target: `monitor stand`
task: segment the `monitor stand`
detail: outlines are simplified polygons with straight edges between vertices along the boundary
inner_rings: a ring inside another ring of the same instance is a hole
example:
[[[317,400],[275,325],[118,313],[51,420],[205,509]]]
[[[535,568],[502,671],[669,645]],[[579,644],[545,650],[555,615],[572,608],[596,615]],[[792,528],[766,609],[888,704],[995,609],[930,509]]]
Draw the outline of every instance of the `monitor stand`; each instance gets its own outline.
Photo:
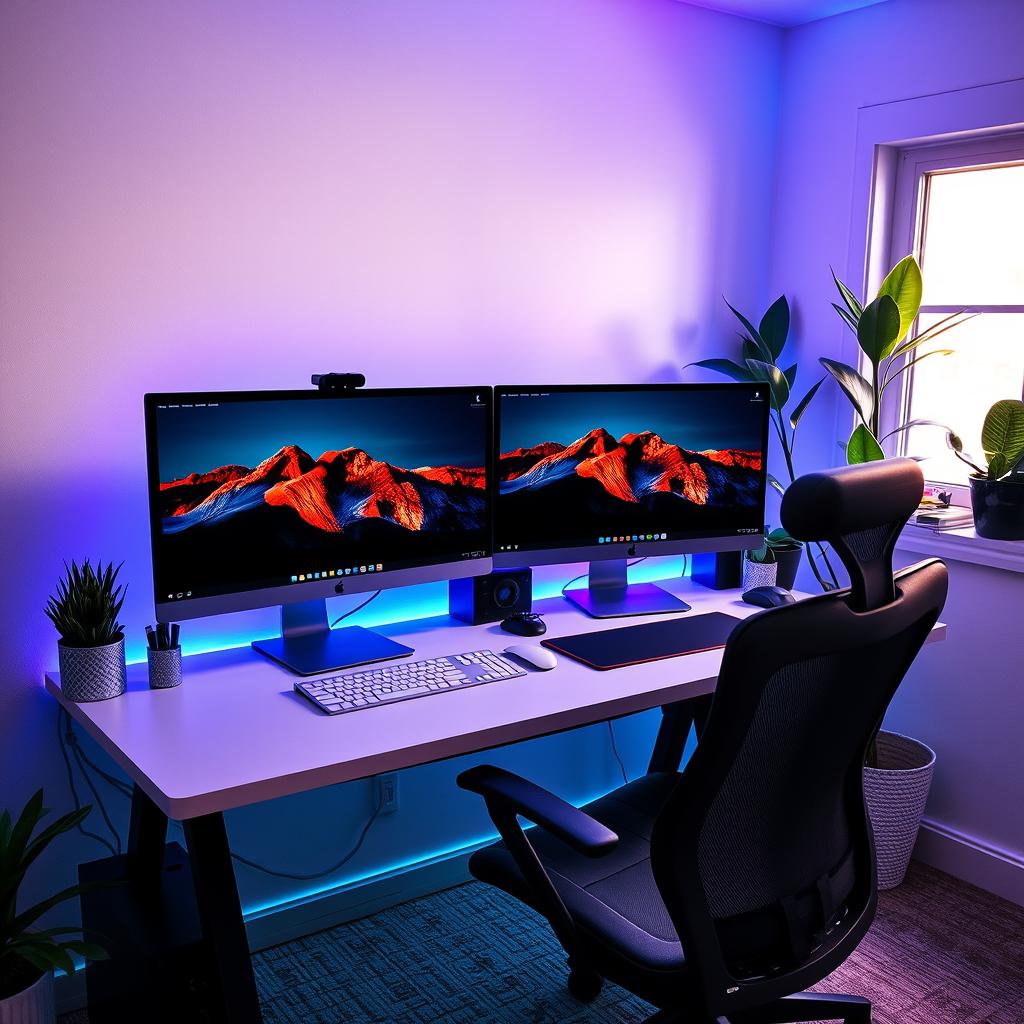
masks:
[[[589,615],[595,618],[605,618],[652,614],[680,613],[691,610],[689,604],[654,584],[629,584],[627,580],[627,563],[625,559],[590,561],[588,587],[565,591],[565,596]]]
[[[251,647],[300,676],[317,675],[368,663],[409,656],[414,653],[414,649],[360,626],[351,626],[335,629],[329,627],[325,601],[321,599],[281,606],[282,636],[252,642]]]

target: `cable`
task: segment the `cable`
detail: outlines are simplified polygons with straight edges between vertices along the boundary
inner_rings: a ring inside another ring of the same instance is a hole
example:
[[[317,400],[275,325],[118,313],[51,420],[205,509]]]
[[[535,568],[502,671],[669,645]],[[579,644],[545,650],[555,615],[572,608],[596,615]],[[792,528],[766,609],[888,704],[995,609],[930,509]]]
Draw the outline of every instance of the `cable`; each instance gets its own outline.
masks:
[[[70,758],[68,754],[64,733],[62,729],[62,714],[68,714],[62,707],[58,707],[58,714],[56,719],[58,740],[66,768],[69,786],[76,811],[81,810],[82,806],[77,790]],[[85,837],[94,840],[107,848],[111,855],[117,855],[114,846],[103,837],[84,828],[80,821],[75,828]],[[70,716],[68,718],[70,724]]]
[[[69,730],[68,739],[72,747],[77,753],[77,759],[84,762],[89,768],[103,779],[116,791],[129,798],[132,796],[132,788],[131,784],[108,773],[93,762],[88,756],[73,730]]]
[[[356,842],[350,851],[335,864],[324,870],[312,873],[291,873],[269,868],[233,852],[230,854],[234,860],[246,866],[272,876],[292,880],[303,881],[316,880],[335,873],[347,864],[360,850],[372,826],[379,816],[383,806],[383,794],[381,793],[378,799],[377,807],[364,826]]]
[[[108,813],[103,800],[92,778],[86,770],[76,746],[72,745],[72,754],[82,775],[94,796],[96,805],[108,830],[113,837],[118,855],[123,852],[123,848],[121,838]]]
[[[383,593],[381,590],[377,590],[359,604],[354,606],[343,613],[330,624],[330,628],[334,628],[340,622],[364,608]]]
[[[618,750],[612,721],[610,718],[607,722],[611,743],[612,751],[620,769],[624,783],[628,784],[629,780],[625,767]]]

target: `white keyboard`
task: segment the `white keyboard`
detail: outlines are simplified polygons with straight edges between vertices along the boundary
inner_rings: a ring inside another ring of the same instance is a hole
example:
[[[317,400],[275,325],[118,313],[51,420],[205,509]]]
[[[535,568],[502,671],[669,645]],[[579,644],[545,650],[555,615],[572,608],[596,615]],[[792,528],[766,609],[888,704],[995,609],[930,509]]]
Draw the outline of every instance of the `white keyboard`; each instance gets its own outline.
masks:
[[[390,703],[525,675],[525,670],[503,655],[483,650],[412,662],[399,662],[347,672],[320,679],[305,680],[295,683],[295,690],[328,714],[343,714]]]

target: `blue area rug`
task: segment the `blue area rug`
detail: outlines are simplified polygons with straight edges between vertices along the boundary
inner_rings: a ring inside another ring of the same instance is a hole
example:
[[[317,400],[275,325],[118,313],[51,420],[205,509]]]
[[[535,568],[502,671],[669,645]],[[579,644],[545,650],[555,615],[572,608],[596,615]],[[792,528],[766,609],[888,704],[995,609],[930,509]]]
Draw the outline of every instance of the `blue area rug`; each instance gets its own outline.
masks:
[[[567,994],[565,957],[545,921],[499,891],[472,882],[257,954],[252,958],[266,1024],[556,1024],[632,1024],[644,1021],[655,1009],[615,985],[607,984],[594,1004],[583,1005]]]

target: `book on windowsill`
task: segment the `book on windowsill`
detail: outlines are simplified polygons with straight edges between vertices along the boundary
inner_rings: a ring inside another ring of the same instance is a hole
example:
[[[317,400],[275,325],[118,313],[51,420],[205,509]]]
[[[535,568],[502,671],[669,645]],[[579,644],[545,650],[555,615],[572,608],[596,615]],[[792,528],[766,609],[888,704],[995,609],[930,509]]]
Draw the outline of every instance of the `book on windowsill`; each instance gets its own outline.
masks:
[[[973,512],[969,507],[951,505],[945,508],[931,508],[920,510],[916,513],[913,521],[915,525],[937,530],[948,530],[957,529],[973,525]]]

